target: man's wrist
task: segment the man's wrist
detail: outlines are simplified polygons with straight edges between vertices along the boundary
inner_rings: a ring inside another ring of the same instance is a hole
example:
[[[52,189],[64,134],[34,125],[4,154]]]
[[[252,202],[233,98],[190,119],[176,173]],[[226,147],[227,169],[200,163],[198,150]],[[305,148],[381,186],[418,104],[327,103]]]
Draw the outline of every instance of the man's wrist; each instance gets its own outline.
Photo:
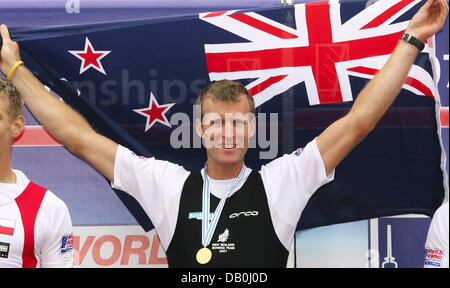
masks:
[[[402,40],[416,47],[420,53],[424,48],[425,46],[425,43],[421,40],[417,38],[412,34],[407,31],[401,36],[401,40]]]
[[[24,77],[24,73],[26,73],[27,68],[24,64],[17,66],[16,70],[12,76],[10,80],[12,81],[14,85],[18,85]]]
[[[7,79],[11,81],[16,71],[19,67],[24,65],[24,62],[20,60],[19,60],[12,64],[7,73]]]

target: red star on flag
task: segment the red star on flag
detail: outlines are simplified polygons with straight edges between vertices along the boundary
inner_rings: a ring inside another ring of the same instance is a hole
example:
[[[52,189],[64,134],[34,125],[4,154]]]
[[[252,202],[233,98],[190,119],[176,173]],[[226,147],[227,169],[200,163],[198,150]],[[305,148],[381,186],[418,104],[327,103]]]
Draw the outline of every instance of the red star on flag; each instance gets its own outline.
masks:
[[[139,109],[134,109],[133,111],[137,113],[146,117],[147,117],[147,121],[145,131],[146,132],[157,122],[169,127],[172,127],[165,114],[175,103],[166,104],[162,105],[159,105],[155,98],[153,94],[151,94],[149,105],[147,108]]]
[[[82,61],[79,74],[81,74],[90,68],[93,68],[102,73],[106,76],[106,73],[100,60],[109,54],[112,51],[105,51],[95,50],[92,45],[89,39],[86,37],[85,45],[84,50],[80,51],[71,50],[67,51]]]

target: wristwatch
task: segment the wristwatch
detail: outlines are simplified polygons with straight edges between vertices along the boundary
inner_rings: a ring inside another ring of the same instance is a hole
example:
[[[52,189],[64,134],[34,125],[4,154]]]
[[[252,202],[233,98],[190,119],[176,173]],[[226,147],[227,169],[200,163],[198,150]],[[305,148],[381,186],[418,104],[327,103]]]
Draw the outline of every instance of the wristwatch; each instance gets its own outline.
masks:
[[[425,46],[424,42],[420,40],[409,34],[405,33],[404,33],[400,39],[405,41],[417,47],[418,50],[421,51],[423,50]]]

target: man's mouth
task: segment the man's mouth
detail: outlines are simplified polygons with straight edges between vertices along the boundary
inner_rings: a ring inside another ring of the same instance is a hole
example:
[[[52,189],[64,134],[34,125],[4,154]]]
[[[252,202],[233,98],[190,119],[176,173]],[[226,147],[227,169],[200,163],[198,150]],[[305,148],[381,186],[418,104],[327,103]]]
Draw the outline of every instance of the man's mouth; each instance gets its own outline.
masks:
[[[226,149],[234,149],[238,146],[235,144],[225,144],[221,146],[223,147],[221,148]]]

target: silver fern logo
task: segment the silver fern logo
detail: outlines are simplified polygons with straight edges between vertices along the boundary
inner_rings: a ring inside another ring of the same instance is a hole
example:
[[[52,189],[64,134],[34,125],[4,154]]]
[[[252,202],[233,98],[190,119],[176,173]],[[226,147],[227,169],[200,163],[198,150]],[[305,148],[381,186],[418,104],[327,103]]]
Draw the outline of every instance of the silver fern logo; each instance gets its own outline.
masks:
[[[236,250],[236,244],[234,243],[230,243],[228,242],[230,234],[230,230],[226,228],[224,232],[218,236],[218,239],[216,243],[212,243],[212,249],[213,251],[217,251],[219,253],[227,253],[231,251],[232,252]]]
[[[229,230],[227,229],[225,229],[224,233],[220,234],[218,238],[218,242],[219,242],[223,243],[227,241],[229,237]]]

